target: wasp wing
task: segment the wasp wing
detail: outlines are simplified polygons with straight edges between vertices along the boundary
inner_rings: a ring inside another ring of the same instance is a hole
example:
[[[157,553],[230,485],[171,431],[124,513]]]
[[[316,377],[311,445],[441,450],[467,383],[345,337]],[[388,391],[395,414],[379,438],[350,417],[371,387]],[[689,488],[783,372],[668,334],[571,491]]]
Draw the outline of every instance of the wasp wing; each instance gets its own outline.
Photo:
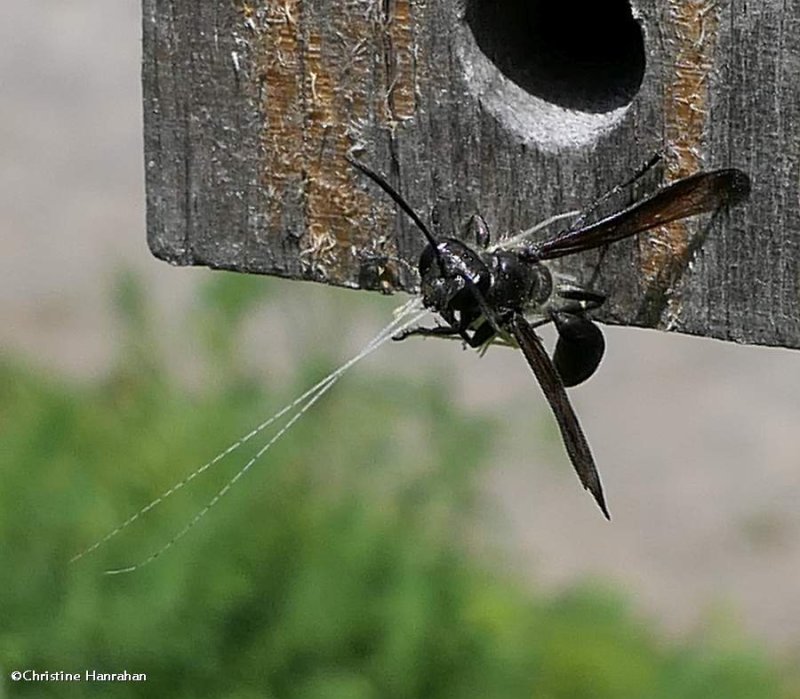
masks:
[[[536,259],[551,259],[598,247],[680,219],[715,210],[725,205],[735,205],[746,198],[750,190],[750,179],[744,172],[736,169],[724,169],[697,174],[681,179],[663,188],[654,194],[607,218],[576,230],[568,230],[555,237],[532,248],[531,252]]]
[[[576,415],[570,403],[564,386],[540,340],[530,323],[520,314],[514,316],[510,323],[510,330],[526,358],[550,405],[559,427],[566,450],[582,484],[593,496],[606,518],[610,519],[604,497],[601,483],[590,448],[581,428]]]

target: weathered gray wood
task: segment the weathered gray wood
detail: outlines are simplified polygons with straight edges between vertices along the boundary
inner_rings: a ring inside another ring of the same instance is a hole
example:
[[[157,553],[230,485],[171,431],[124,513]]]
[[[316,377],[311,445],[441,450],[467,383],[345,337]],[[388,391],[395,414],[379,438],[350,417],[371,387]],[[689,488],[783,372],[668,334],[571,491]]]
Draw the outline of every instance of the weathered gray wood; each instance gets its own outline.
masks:
[[[657,150],[665,153],[664,168],[635,186],[637,197],[668,180],[713,167],[737,166],[751,174],[755,186],[748,205],[713,217],[679,223],[610,247],[602,259],[595,285],[611,295],[600,319],[754,343],[800,347],[800,201],[798,197],[800,125],[800,9],[786,3],[696,0],[631,0],[633,19],[627,2],[577,3],[428,0],[259,0],[198,3],[187,0],[144,0],[144,84],[149,243],[154,254],[175,264],[193,264],[308,279],[352,287],[415,291],[413,268],[424,241],[383,195],[349,167],[343,157],[350,148],[362,148],[361,157],[396,183],[423,217],[434,213],[441,235],[457,235],[472,212],[481,211],[495,234],[516,232],[554,213],[582,207],[633,172]],[[601,255],[589,253],[564,259],[562,266],[581,278],[593,275]]]

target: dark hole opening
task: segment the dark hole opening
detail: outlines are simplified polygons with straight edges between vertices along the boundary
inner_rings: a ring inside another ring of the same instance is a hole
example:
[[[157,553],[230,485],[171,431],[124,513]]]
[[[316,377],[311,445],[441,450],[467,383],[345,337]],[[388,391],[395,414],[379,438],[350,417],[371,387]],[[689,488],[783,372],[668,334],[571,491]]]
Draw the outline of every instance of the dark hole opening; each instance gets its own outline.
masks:
[[[630,103],[641,85],[645,67],[645,54],[642,30],[633,17],[628,0],[468,0],[466,19],[478,46],[503,74],[529,93],[565,108],[594,113],[607,112]]]

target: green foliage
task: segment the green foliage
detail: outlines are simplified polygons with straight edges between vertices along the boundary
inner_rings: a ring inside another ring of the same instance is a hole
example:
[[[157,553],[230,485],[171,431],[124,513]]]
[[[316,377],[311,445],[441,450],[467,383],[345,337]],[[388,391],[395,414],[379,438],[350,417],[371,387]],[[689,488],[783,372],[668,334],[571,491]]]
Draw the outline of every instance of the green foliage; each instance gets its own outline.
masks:
[[[155,337],[142,290],[128,277],[117,298],[131,338],[120,367],[103,382],[79,386],[6,362],[0,365],[0,542],[0,667],[4,681],[11,669],[148,673],[147,684],[16,683],[13,696],[132,696],[322,699],[499,698],[745,698],[790,696],[776,667],[752,650],[720,641],[667,645],[629,614],[621,597],[591,584],[553,598],[536,597],[465,554],[463,533],[471,517],[476,478],[488,450],[489,423],[458,411],[444,388],[425,376],[414,382],[349,376],[313,408],[191,533],[156,561],[131,575],[105,576],[100,571],[145,558],[192,518],[258,446],[248,444],[93,554],[69,566],[68,558],[226,446],[234,436],[287,401],[242,378],[230,340],[251,304],[268,293],[254,281],[230,277],[216,281],[203,295],[217,329],[206,338],[215,368],[232,378],[191,394],[164,371],[150,339]],[[319,347],[313,369],[300,371],[293,394],[325,374]]]

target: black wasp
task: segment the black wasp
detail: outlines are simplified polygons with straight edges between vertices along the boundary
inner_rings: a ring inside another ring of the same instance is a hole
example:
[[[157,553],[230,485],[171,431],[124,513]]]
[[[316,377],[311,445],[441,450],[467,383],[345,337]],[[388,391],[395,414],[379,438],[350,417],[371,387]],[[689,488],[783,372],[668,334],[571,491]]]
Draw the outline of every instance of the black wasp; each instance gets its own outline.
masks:
[[[605,516],[610,518],[592,453],[564,388],[580,384],[595,372],[604,354],[605,340],[599,328],[588,315],[603,304],[606,297],[601,293],[578,285],[547,266],[549,260],[597,248],[674,221],[739,203],[750,193],[749,177],[738,169],[723,169],[700,173],[675,181],[648,197],[595,223],[584,225],[582,216],[578,224],[541,243],[515,237],[513,246],[491,246],[488,228],[480,217],[473,217],[471,224],[475,246],[454,238],[436,238],[407,202],[383,177],[355,159],[348,161],[380,186],[415,223],[427,240],[418,265],[423,306],[439,314],[445,325],[407,329],[393,339],[402,340],[413,335],[459,337],[470,347],[481,348],[494,341],[504,341],[521,349],[554,412],[566,450],[584,488],[590,491]],[[559,337],[551,360],[534,328],[552,321]]]

